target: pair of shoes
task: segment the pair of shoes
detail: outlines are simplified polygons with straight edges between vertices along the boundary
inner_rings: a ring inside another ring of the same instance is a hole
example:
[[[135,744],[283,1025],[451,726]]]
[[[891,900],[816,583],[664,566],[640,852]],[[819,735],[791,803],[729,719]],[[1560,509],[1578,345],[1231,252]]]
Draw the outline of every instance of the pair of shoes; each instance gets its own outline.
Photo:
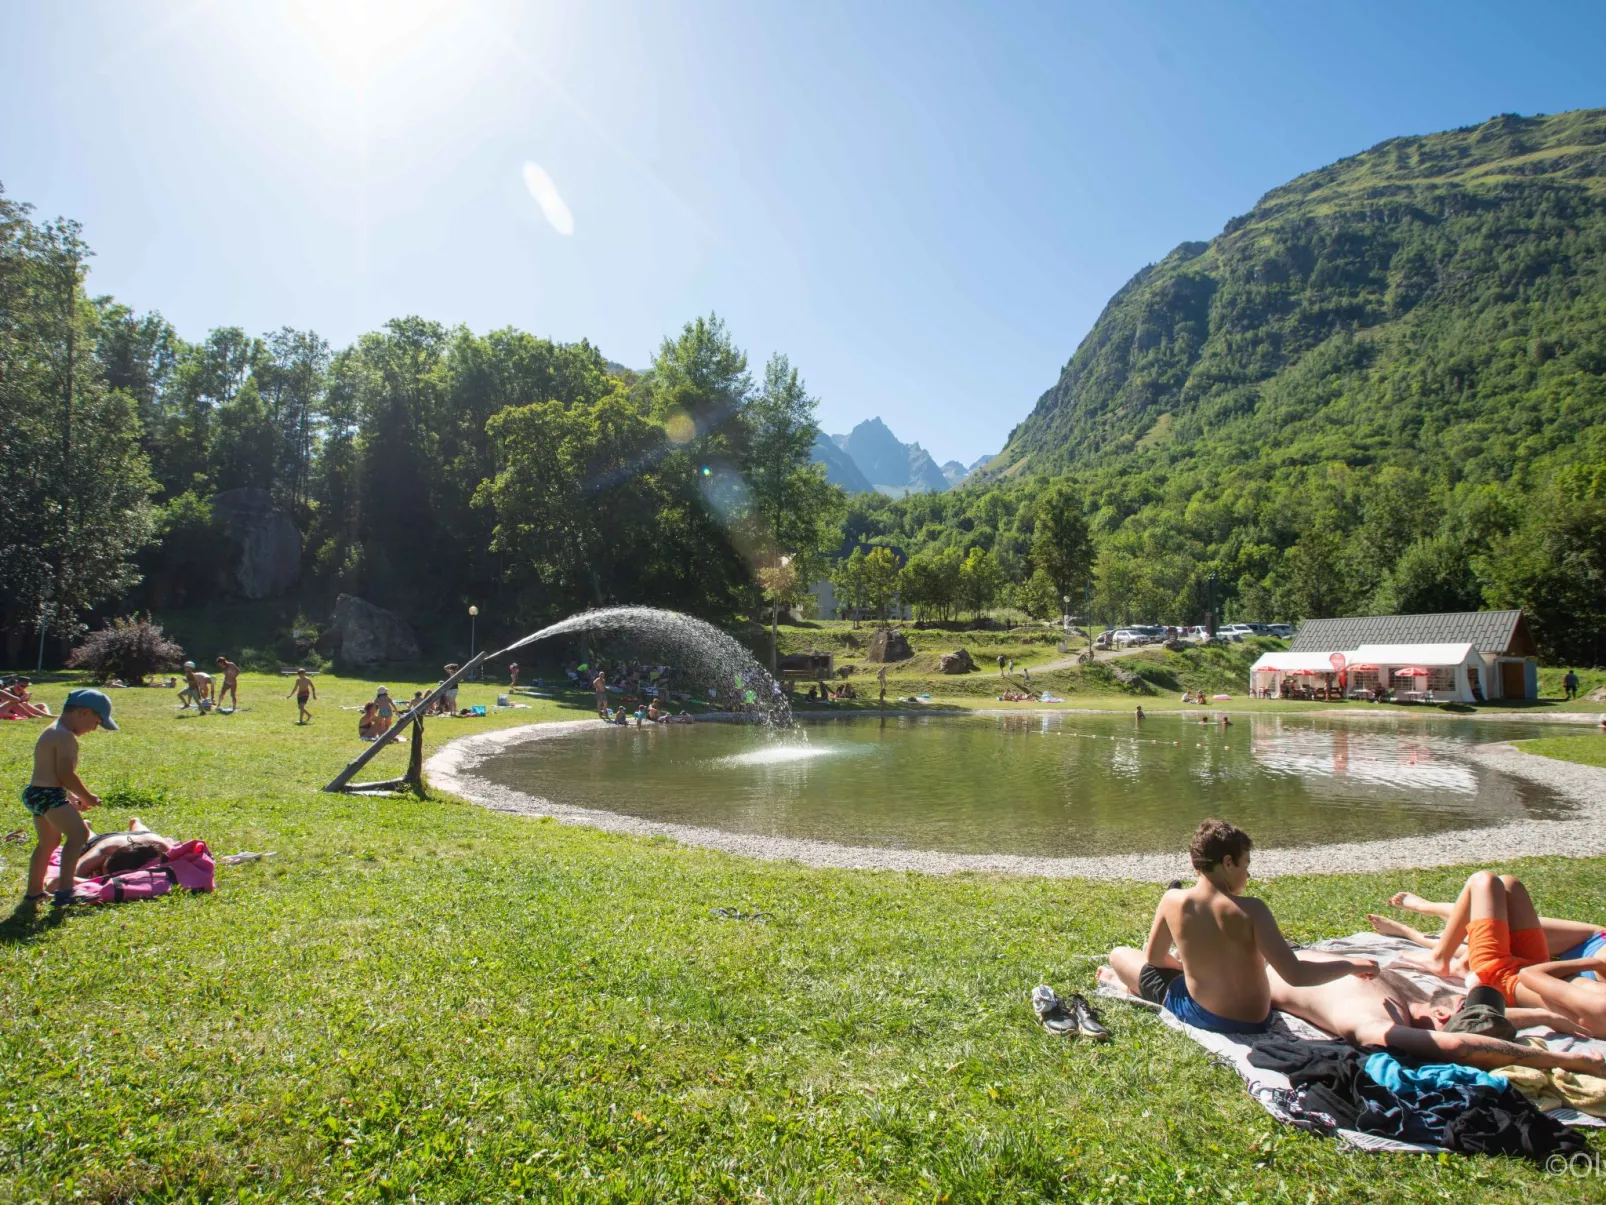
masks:
[[[1047,1032],[1054,1036],[1071,1037],[1081,1034],[1095,1041],[1108,1041],[1111,1036],[1084,997],[1075,992],[1067,1003],[1049,985],[1039,985],[1031,992],[1031,1003],[1034,1013]]]
[[[59,909],[73,905],[75,901],[75,893],[72,888],[56,890],[52,895],[52,906]]]
[[[49,897],[50,893],[46,891],[30,894],[25,894],[22,901],[24,905],[32,906],[40,903]]]

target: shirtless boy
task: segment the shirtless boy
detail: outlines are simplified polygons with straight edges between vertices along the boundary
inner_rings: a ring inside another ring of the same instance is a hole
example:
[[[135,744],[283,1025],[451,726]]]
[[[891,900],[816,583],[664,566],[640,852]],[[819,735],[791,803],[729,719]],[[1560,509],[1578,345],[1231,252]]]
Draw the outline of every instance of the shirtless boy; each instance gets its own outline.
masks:
[[[101,799],[86,787],[77,773],[79,737],[99,727],[116,732],[110,698],[101,691],[82,689],[69,693],[59,719],[42,732],[35,746],[33,776],[22,794],[22,802],[33,818],[37,841],[30,863],[25,902],[35,903],[42,899],[50,855],[59,845],[63,846],[53,904],[59,907],[72,903],[78,863],[90,833],[80,813],[99,804]]]
[[[218,707],[222,708],[224,696],[230,696],[231,709],[238,710],[237,682],[241,671],[239,666],[224,656],[217,656],[216,663],[223,677],[223,681],[217,692],[216,702]]]
[[[1190,859],[1199,876],[1194,887],[1169,889],[1160,901],[1144,951],[1118,946],[1109,956],[1110,966],[1126,990],[1165,1008],[1187,1024],[1220,1033],[1265,1033],[1270,1026],[1272,1004],[1267,967],[1274,968],[1287,983],[1307,988],[1349,975],[1369,977],[1377,974],[1377,963],[1369,959],[1303,960],[1292,951],[1265,902],[1241,894],[1248,883],[1252,842],[1248,835],[1222,820],[1208,819],[1198,827],[1190,847]],[[1174,943],[1178,958],[1169,953]]]
[[[1358,1047],[1383,1047],[1430,1062],[1454,1062],[1490,1070],[1510,1065],[1561,1069],[1600,1076],[1606,1073],[1606,1059],[1594,1052],[1546,1051],[1481,1032],[1447,1031],[1468,998],[1449,988],[1427,995],[1404,978],[1385,969],[1371,980],[1343,979],[1311,987],[1292,987],[1275,970],[1267,969],[1273,1007],[1299,1017]],[[1497,1010],[1509,1020],[1508,1033],[1539,1024],[1568,1034],[1578,1029],[1569,1019],[1550,1010],[1515,1008]]]
[[[297,699],[298,713],[298,724],[303,725],[310,722],[312,717],[307,705],[309,700],[317,697],[315,684],[304,669],[298,669],[292,686],[292,690],[286,697],[293,695]]]

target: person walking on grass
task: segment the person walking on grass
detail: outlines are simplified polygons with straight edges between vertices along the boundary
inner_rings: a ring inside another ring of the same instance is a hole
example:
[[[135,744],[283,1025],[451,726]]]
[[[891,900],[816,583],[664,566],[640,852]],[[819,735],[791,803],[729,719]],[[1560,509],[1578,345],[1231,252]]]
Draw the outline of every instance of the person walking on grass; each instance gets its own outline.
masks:
[[[998,670],[1001,677],[1005,676],[1006,658],[1004,654],[999,654],[997,658]]]
[[[879,703],[883,708],[886,700],[887,686],[887,668],[884,663],[878,671],[877,678],[880,694]]]
[[[309,699],[316,699],[316,686],[304,668],[298,668],[291,692],[286,697],[295,696],[298,707],[298,725],[305,725],[313,719],[307,706]]]
[[[1576,699],[1579,684],[1579,680],[1575,671],[1570,667],[1563,679],[1563,683],[1566,700],[1570,701]]]
[[[509,664],[508,669],[510,677],[509,690],[513,691],[518,688],[519,668],[518,664],[515,662]]]
[[[608,711],[606,670],[599,668],[591,684],[596,696],[597,710],[605,719]]]
[[[224,679],[217,693],[217,705],[221,710],[224,697],[229,695],[231,703],[231,711],[239,708],[237,689],[238,678],[241,671],[239,666],[224,656],[216,657],[216,664]]]
[[[78,863],[90,835],[81,812],[100,805],[101,798],[87,788],[78,774],[79,738],[98,728],[116,732],[110,697],[98,690],[82,689],[70,692],[58,721],[46,728],[35,743],[33,776],[22,792],[22,803],[33,818],[38,843],[30,861],[25,903],[36,904],[46,895],[44,887],[50,856],[59,845],[62,849],[53,903],[58,908],[72,904]]]

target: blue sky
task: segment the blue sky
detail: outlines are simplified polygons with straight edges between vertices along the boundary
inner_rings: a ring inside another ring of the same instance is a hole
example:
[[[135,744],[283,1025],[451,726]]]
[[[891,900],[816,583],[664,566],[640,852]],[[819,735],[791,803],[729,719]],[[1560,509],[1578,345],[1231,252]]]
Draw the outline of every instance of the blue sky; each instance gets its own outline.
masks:
[[[758,368],[777,349],[800,367],[832,432],[875,414],[944,461],[992,454],[1050,384],[1115,288],[1184,239],[1209,238],[1272,186],[1389,137],[1477,123],[1498,112],[1550,112],[1606,104],[1606,4],[1361,3],[836,4],[320,0],[0,3],[0,181],[10,196],[80,220],[96,252],[90,288],[167,315],[187,338],[219,325],[313,327],[338,344],[405,312],[484,330],[511,324],[561,341],[588,337],[614,360],[644,368],[662,338],[695,314],[718,311]]]

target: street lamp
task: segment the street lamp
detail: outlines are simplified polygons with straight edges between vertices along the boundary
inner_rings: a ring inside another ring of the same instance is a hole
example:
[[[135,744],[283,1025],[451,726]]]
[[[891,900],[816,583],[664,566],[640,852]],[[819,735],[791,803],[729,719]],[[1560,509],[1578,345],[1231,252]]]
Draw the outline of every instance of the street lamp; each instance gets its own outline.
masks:
[[[1207,609],[1206,624],[1207,636],[1213,638],[1216,630],[1215,599],[1215,587],[1217,579],[1216,574],[1212,573],[1207,576],[1206,582],[1207,586]]]
[[[471,621],[471,638],[469,658],[471,662],[475,654],[476,642],[476,628],[477,616],[479,612],[477,605],[471,605],[468,609],[468,614]]]
[[[53,596],[53,584],[47,581],[42,592],[40,608],[40,641],[36,674],[42,673],[46,634],[48,605]]]

